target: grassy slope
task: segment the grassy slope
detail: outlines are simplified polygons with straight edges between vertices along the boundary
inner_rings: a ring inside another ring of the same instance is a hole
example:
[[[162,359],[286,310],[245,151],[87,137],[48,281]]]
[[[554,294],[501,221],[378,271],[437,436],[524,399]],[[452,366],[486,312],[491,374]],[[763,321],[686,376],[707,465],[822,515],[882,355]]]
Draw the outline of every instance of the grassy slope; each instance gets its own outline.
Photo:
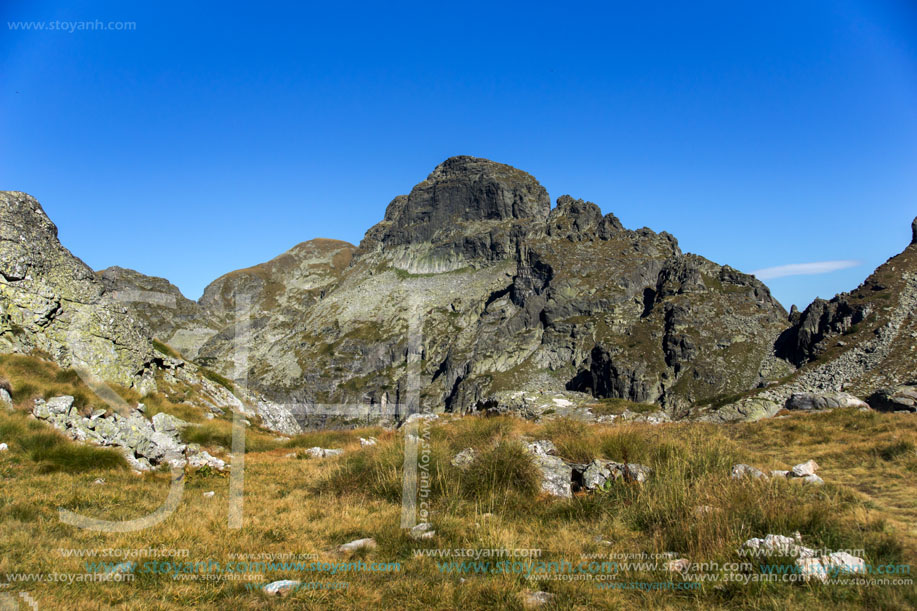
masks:
[[[16,446],[0,456],[4,484],[0,520],[0,572],[84,572],[79,559],[60,557],[57,548],[189,548],[191,561],[229,561],[232,553],[314,553],[327,560],[341,560],[331,550],[340,543],[365,536],[375,536],[380,546],[365,559],[402,561],[401,574],[352,573],[335,576],[274,571],[266,577],[350,582],[348,591],[302,591],[278,601],[246,590],[241,581],[182,582],[165,575],[140,575],[134,583],[19,584],[13,588],[28,591],[46,608],[202,609],[333,608],[519,608],[521,591],[542,589],[556,593],[558,608],[866,608],[907,609],[917,605],[914,588],[764,584],[709,584],[694,592],[603,591],[586,582],[528,581],[522,576],[441,575],[433,559],[411,557],[414,548],[541,548],[546,559],[580,561],[582,554],[673,551],[695,561],[738,561],[735,549],[748,537],[799,530],[810,547],[865,548],[868,562],[913,563],[917,554],[915,490],[917,422],[912,416],[841,411],[729,426],[695,424],[649,425],[591,425],[562,421],[540,425],[509,418],[472,418],[436,424],[432,431],[432,519],[438,533],[434,541],[414,542],[399,528],[401,484],[402,442],[397,434],[373,430],[313,434],[246,454],[245,521],[242,530],[227,529],[228,476],[188,474],[185,495],[177,511],[157,527],[135,533],[107,534],[78,530],[57,521],[58,506],[109,519],[138,517],[165,499],[169,475],[158,472],[140,477],[125,471],[105,471],[106,486],[91,486],[98,473],[45,473]],[[531,472],[516,444],[521,436],[553,438],[563,456],[581,460],[596,455],[653,465],[658,474],[643,486],[618,485],[609,492],[561,500],[541,498],[531,484]],[[739,460],[765,468],[784,468],[815,457],[828,484],[818,488],[783,482],[739,482],[729,479],[730,466]],[[291,449],[313,445],[347,448],[345,457],[319,460],[290,457]],[[448,464],[456,450],[476,446],[482,458],[466,475]],[[624,581],[668,581],[670,575],[636,572]],[[378,435],[380,445],[360,450],[358,436]],[[701,504],[715,508],[709,514],[696,511]],[[202,498],[206,490],[216,490],[215,498]],[[604,547],[595,537],[613,542]]]

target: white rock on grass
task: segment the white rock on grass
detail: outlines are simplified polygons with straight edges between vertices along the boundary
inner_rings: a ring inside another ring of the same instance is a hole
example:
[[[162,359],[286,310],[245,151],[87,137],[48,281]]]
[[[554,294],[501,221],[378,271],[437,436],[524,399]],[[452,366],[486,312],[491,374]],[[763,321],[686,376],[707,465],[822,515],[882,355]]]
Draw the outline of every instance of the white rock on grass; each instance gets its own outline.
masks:
[[[265,594],[273,596],[282,596],[296,589],[300,585],[301,581],[291,580],[279,580],[266,585],[262,590]]]
[[[409,534],[410,537],[416,540],[426,539],[430,539],[434,537],[436,531],[432,529],[432,525],[428,522],[423,522],[410,529]]]
[[[313,447],[305,450],[305,453],[315,458],[319,458],[330,457],[339,455],[343,454],[343,450],[339,449],[324,449],[320,447]]]
[[[0,387],[0,404],[4,405],[8,409],[13,410],[13,403],[12,398],[9,392],[4,388]]]
[[[814,485],[819,486],[825,483],[822,478],[815,474],[811,474],[801,478],[803,482]]]
[[[595,459],[582,470],[581,474],[582,486],[588,490],[602,489],[606,483],[619,480],[642,483],[646,481],[653,471],[650,467],[634,463],[627,464],[610,461]]]
[[[463,450],[454,456],[451,462],[452,465],[460,469],[467,469],[473,462],[476,456],[476,451],[470,447]]]
[[[819,468],[818,464],[813,460],[811,460],[798,464],[791,468],[791,472],[794,477],[803,477],[814,474]]]
[[[208,491],[203,493],[203,497],[206,498],[213,498],[215,495],[215,491]]]
[[[367,439],[361,437],[360,440],[361,447],[373,446],[377,445],[378,441],[375,437],[370,437]]]
[[[863,559],[852,555],[846,552],[834,552],[828,555],[817,558],[800,558],[796,560],[796,565],[806,581],[817,579],[822,582],[845,575],[854,574],[861,574],[866,572],[866,565]]]
[[[541,472],[541,490],[551,495],[566,498],[572,498],[573,467],[557,456],[549,455],[548,452],[554,452],[554,445],[549,441],[539,441],[525,445],[527,449],[531,454],[534,462]]]
[[[221,471],[225,469],[226,465],[225,461],[211,455],[205,451],[201,451],[188,457],[188,465],[194,468],[200,468],[206,466]]]
[[[745,477],[750,477],[754,479],[763,478],[767,478],[766,474],[760,470],[752,466],[745,464],[737,464],[733,466],[731,476],[734,479],[741,479]]]
[[[525,592],[522,594],[523,604],[526,608],[535,608],[550,604],[554,601],[556,595],[543,591],[538,591],[534,592]]]
[[[0,452],[7,451],[9,449],[7,444],[5,443],[0,443]]]
[[[763,556],[774,555],[780,555],[801,558],[812,558],[816,555],[814,550],[802,546],[797,539],[781,535],[769,534],[763,538],[753,538],[745,541],[744,547],[759,553]]]
[[[820,581],[825,581],[827,577],[826,571],[820,559],[812,557],[796,558],[795,564],[798,569],[798,574],[802,576],[805,581],[809,581],[816,578]]]
[[[837,574],[861,574],[866,573],[866,564],[864,559],[852,555],[846,552],[838,551],[822,557],[821,562],[831,577]]]
[[[340,545],[337,549],[337,551],[344,553],[352,552],[363,549],[374,549],[378,546],[374,538],[362,538]]]

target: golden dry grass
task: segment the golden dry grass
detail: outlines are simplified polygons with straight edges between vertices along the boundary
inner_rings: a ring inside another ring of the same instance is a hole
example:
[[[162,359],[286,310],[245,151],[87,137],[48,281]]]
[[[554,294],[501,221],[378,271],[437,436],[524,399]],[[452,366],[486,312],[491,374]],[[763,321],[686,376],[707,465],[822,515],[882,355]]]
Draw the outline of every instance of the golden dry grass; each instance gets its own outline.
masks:
[[[443,574],[434,559],[412,557],[415,548],[476,548],[543,549],[544,558],[577,560],[588,554],[672,551],[696,561],[737,560],[735,549],[748,537],[799,530],[810,547],[865,548],[868,560],[906,563],[914,561],[914,479],[917,457],[907,443],[917,441],[917,421],[911,416],[842,411],[727,427],[708,425],[666,425],[586,426],[562,421],[539,425],[509,418],[468,418],[435,424],[432,433],[433,488],[432,519],[438,534],[432,541],[413,542],[399,526],[403,441],[399,435],[370,430],[333,433],[246,455],[243,528],[227,528],[228,477],[189,473],[181,506],[159,526],[135,533],[108,534],[79,530],[58,521],[58,506],[109,520],[137,517],[151,510],[166,496],[169,474],[156,473],[139,477],[124,471],[45,474],[15,450],[0,456],[0,470],[5,482],[0,518],[0,573],[84,573],[83,560],[61,556],[57,549],[162,548],[189,549],[188,561],[228,562],[237,553],[312,554],[325,561],[343,560],[333,549],[343,542],[371,535],[380,547],[361,556],[365,560],[401,562],[398,573],[303,574],[294,570],[265,572],[265,580],[347,581],[347,591],[300,591],[278,600],[249,590],[239,581],[185,581],[139,572],[133,583],[12,584],[12,590],[26,589],[46,608],[89,609],[431,608],[435,609],[520,608],[522,591],[544,589],[556,594],[556,608],[913,608],[914,588],[764,584],[709,584],[694,592],[601,591],[588,582],[529,581],[520,575]],[[549,499],[511,481],[525,476],[468,479],[447,462],[454,452],[466,446],[492,452],[522,436],[554,439],[562,446],[621,460],[620,451],[653,466],[658,474],[643,486],[621,485],[604,494],[580,495],[570,500]],[[734,481],[729,476],[730,465],[739,460],[765,468],[785,468],[811,457],[820,462],[827,486],[816,488],[785,482]],[[344,457],[323,459],[290,458],[291,447],[306,447],[322,439],[348,450]],[[639,570],[626,578],[637,581],[669,581],[671,574]],[[379,435],[379,446],[360,449],[358,436]],[[697,506],[712,506],[711,512],[697,513]],[[201,496],[207,489],[217,492],[213,499]],[[91,485],[101,475],[106,485]]]
[[[138,476],[126,470],[97,468],[81,472],[46,472],[15,439],[0,457],[0,583],[9,583],[0,593],[28,592],[45,609],[459,609],[522,608],[522,593],[541,589],[555,594],[553,608],[768,609],[911,609],[917,605],[914,586],[889,586],[709,582],[694,590],[602,590],[592,581],[561,581],[542,576],[449,572],[438,558],[414,556],[417,549],[539,549],[543,560],[577,563],[599,555],[671,552],[695,562],[745,562],[736,549],[748,538],[799,531],[809,547],[864,549],[867,563],[913,564],[917,554],[917,418],[911,415],[840,410],[821,414],[799,414],[748,424],[589,425],[564,419],[537,424],[509,417],[445,417],[419,432],[429,432],[430,517],[437,534],[432,540],[415,541],[400,527],[405,442],[402,433],[375,428],[350,431],[321,431],[283,440],[254,426],[247,432],[242,529],[228,527],[229,476],[199,471],[186,473],[183,498],[176,511],[155,527],[132,533],[99,533],[61,523],[58,508],[108,520],[138,518],[165,500],[171,477],[164,471]],[[143,563],[171,558],[138,557],[133,582],[11,582],[13,574],[82,574],[92,571],[85,562],[124,560],[117,557],[78,558],[59,550],[188,549],[184,562],[231,562],[237,554],[295,555],[305,562],[349,560],[334,551],[339,544],[362,537],[375,537],[378,548],[354,556],[365,561],[401,563],[399,572],[321,573],[278,567],[252,571],[266,582],[287,578],[316,583],[347,582],[346,590],[303,590],[276,599],[245,586],[252,579],[177,579],[173,574],[145,572]],[[532,466],[518,444],[525,439],[552,439],[566,459],[584,461],[596,457],[644,463],[656,471],[644,485],[619,484],[602,493],[580,494],[569,500],[546,498],[532,483]],[[827,485],[815,488],[790,481],[740,481],[730,478],[731,465],[740,461],[766,469],[786,469],[813,457]],[[0,412],[0,433],[13,437],[35,433],[45,426],[25,416],[21,396],[18,412]],[[204,422],[195,433],[218,453],[229,438],[228,420]],[[663,570],[643,567],[618,575],[620,583],[679,582],[681,578]],[[451,457],[470,446],[479,456],[468,472],[451,466]],[[337,458],[310,459],[303,449],[314,446],[343,448],[347,453]],[[0,371],[15,387],[22,384],[22,372],[3,360]],[[156,409],[185,409],[167,396],[176,389],[165,390]],[[41,384],[61,384],[52,369],[40,372]],[[377,446],[361,448],[358,437],[378,437]]]

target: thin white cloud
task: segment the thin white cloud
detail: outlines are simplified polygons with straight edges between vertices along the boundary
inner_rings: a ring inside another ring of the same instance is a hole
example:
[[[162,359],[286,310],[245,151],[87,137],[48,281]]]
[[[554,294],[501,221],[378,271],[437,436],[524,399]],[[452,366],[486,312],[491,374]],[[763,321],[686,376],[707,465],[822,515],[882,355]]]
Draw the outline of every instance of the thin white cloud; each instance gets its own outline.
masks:
[[[857,266],[862,262],[854,260],[835,260],[818,262],[790,264],[765,268],[750,273],[761,280],[767,280],[789,276],[802,275],[814,275],[828,273]]]

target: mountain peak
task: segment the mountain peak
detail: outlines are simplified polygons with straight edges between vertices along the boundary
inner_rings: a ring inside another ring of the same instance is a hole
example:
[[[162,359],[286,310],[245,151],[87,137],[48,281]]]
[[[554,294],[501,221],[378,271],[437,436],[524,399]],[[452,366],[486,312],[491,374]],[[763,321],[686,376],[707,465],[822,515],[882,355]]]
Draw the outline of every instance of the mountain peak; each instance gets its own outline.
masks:
[[[417,184],[409,194],[396,197],[388,206],[384,220],[369,231],[365,242],[395,245],[435,241],[437,234],[454,232],[457,224],[479,221],[545,220],[550,210],[550,200],[547,192],[533,176],[512,166],[470,156],[455,156],[447,159],[438,165],[425,180]]]

